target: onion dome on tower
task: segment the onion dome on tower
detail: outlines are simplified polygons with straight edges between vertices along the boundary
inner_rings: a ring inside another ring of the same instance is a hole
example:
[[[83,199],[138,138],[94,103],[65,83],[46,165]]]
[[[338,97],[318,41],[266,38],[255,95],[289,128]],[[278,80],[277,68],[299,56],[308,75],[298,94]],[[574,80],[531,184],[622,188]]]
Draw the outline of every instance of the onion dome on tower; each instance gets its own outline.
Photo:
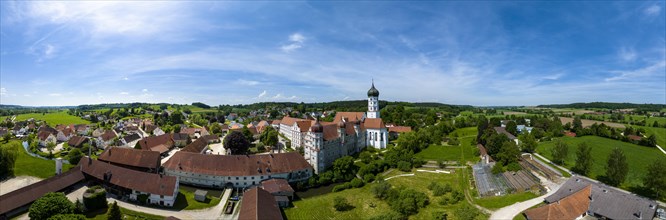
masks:
[[[374,83],[374,82],[373,80],[372,86],[368,91],[367,95],[369,96],[367,97],[378,97],[379,95],[379,91],[375,88]]]

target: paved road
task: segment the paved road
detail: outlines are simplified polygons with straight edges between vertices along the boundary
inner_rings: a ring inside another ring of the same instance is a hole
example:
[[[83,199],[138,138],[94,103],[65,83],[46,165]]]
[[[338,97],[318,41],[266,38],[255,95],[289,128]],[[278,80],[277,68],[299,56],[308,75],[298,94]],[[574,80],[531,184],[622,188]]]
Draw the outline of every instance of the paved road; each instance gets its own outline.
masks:
[[[551,195],[555,193],[566,180],[565,178],[560,184],[556,183],[550,181],[545,178],[538,176],[544,184],[549,191],[544,195],[533,199],[521,202],[518,202],[512,205],[504,207],[496,211],[491,215],[489,219],[493,220],[495,219],[500,220],[513,219],[517,215],[529,208],[543,202],[546,197]]]

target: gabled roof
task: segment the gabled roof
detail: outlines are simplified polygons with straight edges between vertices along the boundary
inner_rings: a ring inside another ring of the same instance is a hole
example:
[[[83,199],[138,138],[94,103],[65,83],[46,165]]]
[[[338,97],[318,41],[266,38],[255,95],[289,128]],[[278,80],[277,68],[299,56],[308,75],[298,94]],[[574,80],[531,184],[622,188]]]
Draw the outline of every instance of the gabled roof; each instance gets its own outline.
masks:
[[[99,137],[101,137],[103,141],[109,141],[113,139],[117,136],[115,132],[111,130],[107,130]]]
[[[178,141],[187,140],[189,137],[189,135],[185,133],[174,133],[173,132],[172,137],[174,141]]]
[[[412,131],[411,128],[412,127],[404,126],[392,126],[394,127],[389,127],[388,130],[390,132],[403,133]]]
[[[273,154],[251,155],[207,155],[190,152],[178,151],[167,162],[163,164],[163,168],[168,170],[181,171],[201,174],[221,176],[236,176],[269,175],[277,173],[285,173],[311,168],[309,164],[301,155],[296,152]]]
[[[277,125],[281,124],[281,120],[273,120],[271,124],[273,125]]]
[[[84,180],[84,175],[79,171],[79,167],[72,167],[69,171],[27,186],[5,194],[0,197],[0,215],[5,214],[20,207],[30,204],[44,195],[49,192],[57,192],[62,190],[83,180]]]
[[[198,138],[193,142],[184,147],[184,148],[180,150],[186,152],[201,153],[208,146],[208,142],[207,139],[203,138]]]
[[[524,212],[528,219],[533,220],[541,220],[539,219],[548,220],[571,219],[575,219],[585,213],[590,203],[591,185],[588,186],[564,198],[558,202],[550,204],[536,208],[528,210]]]
[[[337,112],[333,121],[334,122],[336,123],[341,121],[342,119],[343,118],[347,118],[345,119],[349,122],[357,121],[361,121],[364,117],[365,119],[365,113],[363,112]]]
[[[238,219],[247,220],[265,220],[269,219],[274,220],[283,219],[281,212],[274,197],[268,192],[258,187],[254,187],[246,191],[241,202],[241,207]]]
[[[502,134],[506,135],[509,139],[513,140],[518,139],[515,136],[507,131],[506,130],[504,127],[494,127],[494,129],[498,134]]]
[[[149,150],[160,145],[165,145],[170,147],[173,146],[173,142],[170,134],[163,134],[163,135],[147,137],[138,141],[139,146],[144,150]]]
[[[48,137],[53,135],[53,134],[47,131],[42,131],[38,133],[38,136],[39,140],[45,141]]]
[[[129,143],[140,139],[141,137],[141,136],[135,133],[129,135],[127,135],[123,137],[123,140],[127,143]]]
[[[78,136],[74,136],[68,140],[68,145],[72,147],[76,147],[80,146],[84,143],[88,141],[88,138],[86,137]]]
[[[99,156],[98,160],[108,162],[125,165],[129,166],[142,168],[155,169],[159,168],[160,161],[161,157],[159,152],[153,151],[148,151],[129,148],[117,147],[111,147],[106,150]]]
[[[366,130],[367,129],[385,129],[386,127],[381,118],[366,118],[363,123]]]
[[[54,135],[57,135],[58,131],[56,129],[52,128],[47,125],[43,126],[42,126],[38,129],[38,133],[42,133],[40,132],[44,131],[48,132]]]
[[[272,193],[285,192],[289,192],[293,193],[295,192],[293,188],[289,185],[288,181],[284,179],[270,179],[265,181],[264,181],[260,184],[262,184],[262,188],[272,194]]]
[[[299,128],[300,132],[307,132],[310,127],[315,123],[315,121],[309,120],[303,120],[301,121],[297,121],[296,124]]]
[[[82,172],[97,179],[125,188],[147,193],[166,196],[173,196],[175,190],[177,186],[177,177],[163,175],[159,174],[137,171],[121,167],[100,161],[84,157],[79,163]]]
[[[289,126],[293,126],[294,123],[298,121],[305,121],[305,119],[296,118],[288,117],[290,116],[285,116],[280,120],[280,124],[283,124]]]

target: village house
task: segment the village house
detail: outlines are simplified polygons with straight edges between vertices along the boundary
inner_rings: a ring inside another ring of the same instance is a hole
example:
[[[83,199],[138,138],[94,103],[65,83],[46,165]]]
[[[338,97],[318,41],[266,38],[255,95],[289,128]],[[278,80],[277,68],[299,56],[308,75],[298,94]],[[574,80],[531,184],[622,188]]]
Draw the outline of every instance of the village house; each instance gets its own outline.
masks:
[[[63,142],[67,141],[72,137],[75,135],[75,131],[71,128],[70,127],[66,127],[58,131],[57,136],[56,135],[57,140]]]
[[[123,146],[133,148],[136,144],[141,138],[141,136],[137,133],[131,133],[133,134],[125,135],[121,140]]]
[[[85,143],[89,143],[89,139],[87,137],[81,136],[73,136],[73,137],[69,139],[68,144],[70,147],[77,148],[82,148]],[[85,151],[84,153],[86,153]]]
[[[248,155],[206,155],[194,152],[190,152],[178,151],[163,165],[164,174],[171,176],[177,176],[182,183],[200,186],[217,188],[226,187],[240,188],[259,185],[261,181],[273,178],[280,178],[285,179],[289,182],[305,181],[313,175],[312,168],[303,158],[301,155],[295,152],[276,154]]]
[[[243,198],[241,202],[239,215],[237,219],[248,220],[262,220],[266,219],[277,220],[282,220],[283,218],[279,207],[273,195],[266,191],[258,187],[253,187],[244,192]]]
[[[172,136],[172,138],[176,147],[183,147],[187,145],[191,140],[188,134],[182,133],[173,133]]]
[[[293,198],[295,192],[293,188],[289,184],[287,180],[281,179],[269,179],[261,182],[261,188],[265,190],[275,197],[275,199],[280,207],[288,207],[290,202]]]
[[[170,134],[163,134],[163,135],[147,137],[138,141],[138,145],[140,149],[145,150],[149,150],[156,151],[163,155],[165,155],[169,151],[174,148],[175,145],[173,139],[172,139]]]
[[[392,139],[396,139],[400,134],[404,133],[411,132],[411,127],[407,126],[390,126],[389,128],[388,126],[389,137]]]
[[[209,133],[205,127],[201,127],[203,128],[185,128],[181,129],[180,133],[183,133],[189,135],[191,139],[193,139],[198,138],[202,136],[209,135]]]
[[[100,148],[105,148],[114,144],[115,139],[118,137],[115,131],[111,130],[106,130],[102,135],[97,138],[97,147]]]
[[[56,144],[57,141],[56,136],[51,133],[47,131],[42,131],[38,133],[37,137],[39,141],[39,145],[45,147],[50,143]]]

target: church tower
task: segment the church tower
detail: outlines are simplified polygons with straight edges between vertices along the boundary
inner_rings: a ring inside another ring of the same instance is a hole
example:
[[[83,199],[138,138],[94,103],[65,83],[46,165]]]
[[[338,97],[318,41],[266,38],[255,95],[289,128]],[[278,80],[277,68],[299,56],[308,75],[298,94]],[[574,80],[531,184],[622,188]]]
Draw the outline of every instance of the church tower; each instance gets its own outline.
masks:
[[[372,85],[367,94],[368,94],[368,107],[367,118],[380,118],[379,111],[379,99],[378,101],[379,91],[375,88],[374,84],[374,80],[373,79]]]

